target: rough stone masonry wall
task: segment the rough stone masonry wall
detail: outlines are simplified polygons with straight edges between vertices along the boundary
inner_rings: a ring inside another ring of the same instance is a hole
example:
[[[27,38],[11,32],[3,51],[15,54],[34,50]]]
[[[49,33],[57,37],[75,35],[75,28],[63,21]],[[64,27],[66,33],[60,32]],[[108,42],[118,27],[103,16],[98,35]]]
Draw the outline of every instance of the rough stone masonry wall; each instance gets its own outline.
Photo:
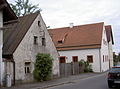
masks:
[[[38,15],[38,16],[35,20],[31,26],[29,30],[22,41],[21,42],[17,48],[14,54],[13,54],[16,65],[15,67],[17,68],[15,68],[16,74],[16,80],[28,82],[32,80],[33,80],[32,73],[34,69],[34,65],[37,53],[50,53],[54,59],[53,64],[54,64],[53,67],[53,75],[59,75],[59,69],[58,54],[54,45],[46,28],[46,26],[42,19],[41,15]],[[25,64],[25,62],[31,62],[31,76],[30,74],[28,79],[28,77],[25,73],[25,68],[24,70]],[[47,46],[42,46],[42,38],[45,31],[46,45]],[[34,43],[34,36],[38,36],[38,43],[36,46]],[[41,25],[39,27],[38,25],[38,21],[40,21]]]

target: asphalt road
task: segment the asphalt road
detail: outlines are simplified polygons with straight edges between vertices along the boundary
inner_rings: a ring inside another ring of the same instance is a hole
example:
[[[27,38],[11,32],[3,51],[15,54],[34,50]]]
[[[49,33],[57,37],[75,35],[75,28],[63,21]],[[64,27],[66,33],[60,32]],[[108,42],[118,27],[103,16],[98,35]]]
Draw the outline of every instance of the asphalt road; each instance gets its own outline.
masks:
[[[49,86],[49,89],[109,89],[107,83],[107,75],[105,72],[104,74],[98,75],[96,76],[83,79],[71,81],[70,83],[57,86],[52,87],[50,88]],[[120,89],[120,88],[112,88],[115,89]]]

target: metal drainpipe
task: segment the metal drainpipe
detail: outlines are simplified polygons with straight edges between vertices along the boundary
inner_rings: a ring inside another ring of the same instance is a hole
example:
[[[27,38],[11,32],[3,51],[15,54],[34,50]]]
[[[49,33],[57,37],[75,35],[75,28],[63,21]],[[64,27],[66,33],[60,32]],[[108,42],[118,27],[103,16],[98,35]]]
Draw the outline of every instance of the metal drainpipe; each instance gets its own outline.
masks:
[[[100,48],[99,51],[99,56],[100,68],[100,73],[101,71],[101,57]]]

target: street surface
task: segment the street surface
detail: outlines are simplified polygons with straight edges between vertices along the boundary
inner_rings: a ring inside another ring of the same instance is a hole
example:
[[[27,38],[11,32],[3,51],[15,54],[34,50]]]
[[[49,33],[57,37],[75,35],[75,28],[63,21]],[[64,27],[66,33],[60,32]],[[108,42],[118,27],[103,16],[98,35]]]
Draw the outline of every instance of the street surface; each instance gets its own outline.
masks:
[[[85,73],[77,75],[74,75],[66,77],[55,79],[49,81],[39,82],[24,84],[17,85],[9,88],[5,87],[4,88],[0,88],[1,89],[109,89],[107,83],[107,72],[105,73]],[[120,88],[112,88],[115,89],[120,89]]]
[[[61,85],[59,86],[55,86],[48,89],[109,89],[107,85],[107,74],[105,73],[103,74],[94,76],[83,79],[71,81],[70,83]],[[115,89],[120,89],[120,88],[112,88]]]

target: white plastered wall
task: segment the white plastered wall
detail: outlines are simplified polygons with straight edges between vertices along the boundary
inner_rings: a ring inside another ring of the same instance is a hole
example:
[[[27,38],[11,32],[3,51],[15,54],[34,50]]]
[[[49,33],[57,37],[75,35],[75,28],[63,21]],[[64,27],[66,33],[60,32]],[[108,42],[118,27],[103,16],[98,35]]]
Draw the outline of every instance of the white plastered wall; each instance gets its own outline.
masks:
[[[107,71],[109,69],[109,52],[108,52],[108,42],[107,42],[106,30],[105,30],[105,27],[103,26],[103,32],[102,32],[102,41],[101,41],[102,44],[101,44],[101,49],[100,52],[101,52],[101,72]],[[108,56],[108,58],[107,57],[105,58],[105,56]],[[104,59],[103,59],[103,55],[104,55]],[[103,61],[104,60],[104,61]]]
[[[100,72],[100,62],[99,49],[85,49],[81,50],[73,50],[63,51],[59,51],[60,56],[66,56],[66,63],[68,63],[72,62],[72,56],[78,56],[78,61],[82,60],[87,61],[87,55],[93,55],[93,63],[90,63],[92,66],[93,71],[96,72]]]

